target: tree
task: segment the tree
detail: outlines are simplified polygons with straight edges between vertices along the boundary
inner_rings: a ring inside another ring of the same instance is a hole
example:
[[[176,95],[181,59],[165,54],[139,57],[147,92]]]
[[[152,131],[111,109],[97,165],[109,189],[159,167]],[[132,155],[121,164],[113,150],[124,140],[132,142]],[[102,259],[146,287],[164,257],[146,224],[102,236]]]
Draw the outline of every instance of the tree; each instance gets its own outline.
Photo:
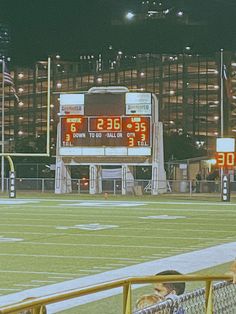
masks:
[[[164,137],[164,153],[165,161],[172,159],[180,160],[185,159],[203,156],[206,155],[206,150],[202,147],[199,148],[196,143],[194,138],[193,138],[188,134],[183,134],[173,133],[169,135],[165,134]]]

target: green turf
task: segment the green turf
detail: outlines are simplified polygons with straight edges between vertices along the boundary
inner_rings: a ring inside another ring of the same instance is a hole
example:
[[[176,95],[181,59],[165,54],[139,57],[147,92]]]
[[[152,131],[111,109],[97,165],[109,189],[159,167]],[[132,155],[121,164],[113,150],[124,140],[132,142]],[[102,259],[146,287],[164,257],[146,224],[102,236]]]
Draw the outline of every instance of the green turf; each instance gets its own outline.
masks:
[[[2,295],[82,277],[162,258],[216,245],[221,243],[234,242],[236,238],[235,224],[236,220],[236,200],[232,199],[231,206],[220,202],[219,198],[203,198],[199,197],[188,199],[182,196],[177,198],[163,197],[150,197],[146,196],[142,198],[109,196],[107,201],[102,197],[83,195],[56,196],[52,194],[40,194],[45,199],[40,199],[38,194],[33,194],[30,199],[37,198],[36,203],[30,203],[14,205],[0,205],[0,237],[7,238],[20,238],[24,241],[9,243],[0,243],[0,291]],[[74,225],[99,223],[103,225],[116,225],[116,228],[93,231],[76,229]],[[99,207],[93,206],[71,206],[71,204],[86,200],[93,201],[104,201],[106,206]],[[109,201],[120,201],[125,202],[126,200],[134,202],[144,202],[143,206],[131,206],[117,207]],[[155,216],[161,215],[185,216],[177,220],[144,219],[140,217]],[[29,197],[22,193],[18,199]],[[121,303],[118,296],[115,303]],[[216,202],[216,206],[209,203]],[[69,229],[61,229],[65,226]],[[154,269],[154,273],[159,271]]]

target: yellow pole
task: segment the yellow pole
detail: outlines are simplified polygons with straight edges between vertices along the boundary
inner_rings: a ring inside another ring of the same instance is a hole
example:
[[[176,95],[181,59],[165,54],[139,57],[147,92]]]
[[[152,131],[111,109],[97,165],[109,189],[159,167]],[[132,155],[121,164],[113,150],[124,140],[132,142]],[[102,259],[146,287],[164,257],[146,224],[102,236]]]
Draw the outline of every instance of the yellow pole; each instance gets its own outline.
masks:
[[[46,308],[44,305],[41,305],[34,307],[32,311],[32,314],[46,314],[47,313]]]
[[[132,313],[131,304],[131,285],[130,283],[126,283],[125,285],[124,283],[123,290],[123,314],[130,314]]]
[[[212,285],[212,281],[206,281],[206,293],[205,297],[206,305],[206,314],[212,314],[213,312],[213,300]]]
[[[10,171],[12,172],[16,171],[14,169],[14,165],[12,159],[9,155],[5,156],[7,159],[8,159],[10,167]]]

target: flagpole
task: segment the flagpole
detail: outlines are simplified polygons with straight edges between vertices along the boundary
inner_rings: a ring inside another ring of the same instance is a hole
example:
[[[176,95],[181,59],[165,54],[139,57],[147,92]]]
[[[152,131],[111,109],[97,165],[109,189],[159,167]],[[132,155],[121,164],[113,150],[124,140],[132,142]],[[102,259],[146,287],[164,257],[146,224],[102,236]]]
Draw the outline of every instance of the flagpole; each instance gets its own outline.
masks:
[[[2,135],[1,139],[2,143],[2,149],[1,166],[1,191],[4,192],[4,154],[4,145],[5,137],[4,139],[5,128],[4,124],[5,116],[5,110],[4,106],[5,100],[5,79],[4,81],[5,64],[4,59],[2,59],[2,122],[1,120],[2,125],[1,127]]]
[[[222,48],[220,51],[220,69],[221,73],[220,78],[220,114],[221,128],[220,137],[223,138],[224,136],[224,110],[223,112],[224,106],[224,76],[223,78],[224,71],[223,54],[224,50]]]
[[[220,137],[223,138],[224,136],[224,111],[223,113],[224,105],[224,69],[223,52],[224,52],[222,48],[220,51],[220,73],[221,71],[220,78],[220,118],[221,124]],[[221,191],[220,196],[222,200],[223,190],[223,177],[224,171],[222,167],[220,169],[220,177]]]
[[[47,93],[47,135],[46,148],[46,152],[49,157],[50,155],[50,93],[51,75],[51,59],[52,58],[48,57],[48,80],[47,84],[48,88]]]

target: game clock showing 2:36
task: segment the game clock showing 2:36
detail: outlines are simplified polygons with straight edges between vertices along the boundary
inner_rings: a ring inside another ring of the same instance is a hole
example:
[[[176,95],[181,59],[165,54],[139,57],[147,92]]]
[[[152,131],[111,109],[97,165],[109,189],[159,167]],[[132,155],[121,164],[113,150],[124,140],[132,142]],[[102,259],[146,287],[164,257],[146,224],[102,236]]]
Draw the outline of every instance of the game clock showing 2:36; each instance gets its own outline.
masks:
[[[91,117],[79,116],[61,117],[61,145],[64,146],[90,147],[107,146],[145,147],[146,146],[151,146],[150,125],[150,117],[144,116],[97,116]]]

